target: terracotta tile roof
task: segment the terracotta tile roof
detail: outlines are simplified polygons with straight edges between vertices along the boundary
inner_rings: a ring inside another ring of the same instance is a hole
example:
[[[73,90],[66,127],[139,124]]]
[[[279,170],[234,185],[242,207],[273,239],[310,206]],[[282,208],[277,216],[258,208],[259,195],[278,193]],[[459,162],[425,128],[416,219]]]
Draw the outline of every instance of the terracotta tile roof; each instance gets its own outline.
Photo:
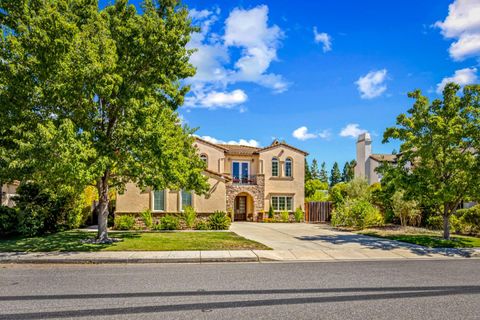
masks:
[[[397,155],[391,154],[373,154],[369,157],[378,162],[395,162],[397,158]]]
[[[275,140],[271,145],[261,149],[260,152],[262,151],[269,150],[275,148],[279,146],[283,146],[289,148],[305,155],[306,157],[308,154],[308,153],[302,150],[292,146],[284,142],[280,142],[277,140]]]
[[[231,180],[230,176],[226,175],[227,174],[222,174],[208,169],[204,169],[204,173],[205,172],[212,175],[223,178],[227,180]]]
[[[196,140],[213,147],[219,149],[224,150],[222,151],[226,151],[227,149],[222,147],[220,144],[216,144],[203,139],[199,137],[195,136],[195,138]]]
[[[226,149],[226,153],[228,154],[241,155],[249,155],[258,154],[258,151],[262,149],[260,148],[242,145],[218,144],[222,147]]]

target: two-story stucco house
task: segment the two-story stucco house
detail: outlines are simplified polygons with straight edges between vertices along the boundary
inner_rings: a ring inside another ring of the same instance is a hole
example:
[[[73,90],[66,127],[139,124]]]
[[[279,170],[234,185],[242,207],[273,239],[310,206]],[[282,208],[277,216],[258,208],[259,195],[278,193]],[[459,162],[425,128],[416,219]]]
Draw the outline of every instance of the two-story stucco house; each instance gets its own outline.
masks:
[[[304,208],[304,166],[307,153],[283,142],[274,141],[270,146],[260,148],[238,145],[215,144],[196,137],[195,145],[201,158],[207,163],[204,173],[208,178],[210,189],[206,195],[197,195],[188,191],[176,190],[147,190],[142,192],[134,183],[127,184],[125,192],[117,196],[116,207],[116,213],[139,213],[147,209],[156,214],[181,212],[185,206],[192,206],[199,215],[207,215],[218,210],[228,212],[234,212],[234,221],[257,221],[260,217],[260,213],[267,211],[271,205],[275,211],[294,211],[297,207]]]

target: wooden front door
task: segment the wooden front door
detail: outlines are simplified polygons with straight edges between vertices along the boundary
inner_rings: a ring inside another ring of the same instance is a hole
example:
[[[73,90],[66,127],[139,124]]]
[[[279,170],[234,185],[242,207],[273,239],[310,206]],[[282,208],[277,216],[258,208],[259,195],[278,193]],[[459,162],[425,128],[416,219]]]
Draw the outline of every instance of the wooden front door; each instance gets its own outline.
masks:
[[[237,196],[235,199],[234,221],[246,221],[247,197],[245,196]]]

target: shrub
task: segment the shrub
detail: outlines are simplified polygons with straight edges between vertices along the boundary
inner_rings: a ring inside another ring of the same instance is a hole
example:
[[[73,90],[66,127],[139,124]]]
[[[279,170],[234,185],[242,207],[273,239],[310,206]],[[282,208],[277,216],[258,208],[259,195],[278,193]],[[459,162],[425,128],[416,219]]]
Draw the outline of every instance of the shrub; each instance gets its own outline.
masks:
[[[404,191],[396,191],[392,198],[392,208],[395,216],[399,218],[402,226],[408,226],[406,225],[416,226],[420,225],[421,219],[421,211],[419,210],[419,206],[417,202],[413,200],[406,200],[404,197],[405,194]]]
[[[160,218],[159,229],[162,230],[179,230],[180,228],[180,221],[178,217],[172,215],[168,215],[168,214]]]
[[[114,221],[114,228],[118,230],[132,230],[134,227],[136,220],[135,222],[135,217],[132,215],[118,215],[120,216],[115,216]]]
[[[225,212],[221,211],[216,211],[216,212],[208,217],[208,226],[210,230],[228,230],[230,226],[231,222],[230,218],[227,216]]]
[[[273,219],[274,217],[274,211],[272,206],[270,206],[269,209],[268,213],[268,217],[269,219]]]
[[[186,227],[190,229],[193,228],[196,220],[197,215],[195,211],[192,206],[188,206],[186,207],[185,207],[183,212],[182,214],[182,218],[185,223]]]
[[[480,233],[480,205],[477,205],[467,209],[462,209],[457,211],[457,216],[458,214],[460,224],[463,230],[461,230],[462,233],[466,233],[475,234]]]
[[[289,222],[289,212],[287,211],[282,211],[280,214],[281,221],[284,222]]]
[[[17,190],[17,195],[14,199],[18,213],[18,220],[17,231],[24,236],[34,236],[78,227],[85,223],[86,219],[90,214],[90,208],[85,206],[85,198],[83,194],[76,192],[73,188],[67,187],[58,188],[58,190],[49,188],[37,183],[31,182],[21,184]]]
[[[207,221],[200,219],[198,219],[195,224],[195,229],[198,230],[208,230],[209,228]]]
[[[366,200],[349,200],[335,208],[332,214],[332,225],[337,226],[342,226],[364,228],[374,226],[383,225],[383,218],[378,209]]]
[[[371,190],[371,189],[367,180],[363,178],[356,178],[351,181],[345,184],[344,191],[349,199],[361,199],[370,200]]]
[[[153,224],[153,219],[151,210],[147,209],[142,212],[141,215],[142,220],[147,228],[152,228]]]
[[[333,202],[334,207],[338,206],[345,202],[347,195],[346,191],[347,185],[347,183],[341,182],[332,187],[329,193],[329,201]]]
[[[304,219],[304,213],[300,207],[296,209],[294,213],[294,217],[296,222],[302,222]]]
[[[16,209],[5,206],[0,206],[0,235],[4,236],[7,235],[13,234],[17,232],[18,218],[18,214]]]

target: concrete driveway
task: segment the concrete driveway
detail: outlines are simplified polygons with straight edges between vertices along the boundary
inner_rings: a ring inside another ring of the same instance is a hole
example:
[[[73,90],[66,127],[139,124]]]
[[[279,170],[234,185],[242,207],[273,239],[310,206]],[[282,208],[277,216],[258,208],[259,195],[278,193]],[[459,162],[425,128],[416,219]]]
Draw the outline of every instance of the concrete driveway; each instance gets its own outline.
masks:
[[[264,223],[236,222],[230,227],[232,231],[246,238],[257,241],[271,247],[274,251],[254,251],[262,258],[276,260],[359,260],[382,259],[414,259],[464,257],[472,254],[470,250],[448,249],[443,248],[431,249],[416,245],[404,243],[392,240],[378,238],[347,232],[337,231],[328,225],[318,224],[292,223]]]

